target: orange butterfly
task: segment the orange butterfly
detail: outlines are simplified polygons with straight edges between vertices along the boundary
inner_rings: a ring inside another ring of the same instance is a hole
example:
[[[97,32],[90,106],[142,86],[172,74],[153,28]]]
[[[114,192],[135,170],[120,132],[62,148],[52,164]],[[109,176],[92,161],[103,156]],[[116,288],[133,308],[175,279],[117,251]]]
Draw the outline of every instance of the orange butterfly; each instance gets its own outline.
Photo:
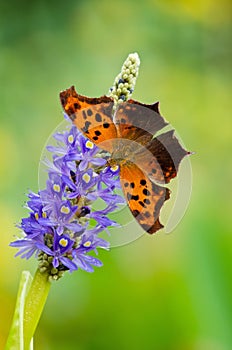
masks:
[[[161,208],[166,200],[170,198],[170,193],[169,189],[163,186],[176,176],[179,165],[183,157],[190,153],[183,149],[174,134],[174,130],[168,131],[153,137],[159,131],[164,128],[168,124],[159,113],[158,102],[150,105],[143,104],[131,99],[118,105],[116,111],[114,108],[114,102],[111,97],[103,96],[99,98],[91,98],[80,95],[76,92],[74,86],[60,93],[61,103],[65,112],[81,132],[89,139],[105,151],[110,152],[111,156],[109,163],[111,165],[118,165],[120,168],[120,177],[122,188],[130,209],[133,215],[145,231],[152,234],[163,227],[159,220],[159,216]]]

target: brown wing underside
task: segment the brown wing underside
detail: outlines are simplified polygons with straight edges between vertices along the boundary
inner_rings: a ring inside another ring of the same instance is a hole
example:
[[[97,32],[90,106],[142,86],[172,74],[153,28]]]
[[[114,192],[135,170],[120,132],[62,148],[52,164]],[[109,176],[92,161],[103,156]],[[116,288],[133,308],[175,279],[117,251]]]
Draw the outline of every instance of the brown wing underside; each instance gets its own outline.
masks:
[[[128,202],[129,207],[132,213],[135,218],[145,231],[151,234],[155,233],[157,231],[163,227],[159,219],[160,211],[165,201],[165,200],[169,199],[170,191],[166,188],[155,184],[146,176],[142,170],[138,168],[135,164],[131,163],[125,163],[120,166],[120,176],[122,188],[125,196]]]

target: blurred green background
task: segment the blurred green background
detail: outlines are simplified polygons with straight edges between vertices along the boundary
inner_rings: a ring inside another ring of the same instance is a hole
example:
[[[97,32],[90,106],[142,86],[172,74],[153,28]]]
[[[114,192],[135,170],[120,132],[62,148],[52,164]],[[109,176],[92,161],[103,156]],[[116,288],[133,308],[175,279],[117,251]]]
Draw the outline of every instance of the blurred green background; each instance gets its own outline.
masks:
[[[191,158],[193,173],[193,189],[191,201],[186,214],[174,232],[168,235],[161,231],[154,236],[144,235],[133,243],[99,254],[105,265],[91,274],[80,271],[66,276],[53,285],[35,337],[35,348],[46,350],[76,349],[81,350],[104,349],[209,350],[223,350],[232,349],[232,274],[231,179],[232,172],[231,159],[232,133],[231,106],[231,26],[232,8],[230,0],[212,1],[208,0],[144,1],[122,0],[112,2],[104,0],[77,1],[48,1],[10,0],[0,2],[0,79],[1,83],[0,106],[1,115],[0,144],[1,151],[0,172],[1,253],[0,296],[1,300],[0,323],[0,349],[4,346],[13,313],[17,290],[21,271],[28,268],[33,274],[37,265],[34,259],[28,262],[14,258],[15,250],[7,246],[18,230],[13,226],[27,213],[23,206],[27,189],[38,190],[38,166],[42,149],[52,131],[63,119],[58,96],[59,91],[75,84],[80,93],[95,97],[107,92],[128,53],[137,51],[141,59],[140,74],[133,97],[148,104],[159,99],[162,113],[178,131],[188,149],[197,152]]]

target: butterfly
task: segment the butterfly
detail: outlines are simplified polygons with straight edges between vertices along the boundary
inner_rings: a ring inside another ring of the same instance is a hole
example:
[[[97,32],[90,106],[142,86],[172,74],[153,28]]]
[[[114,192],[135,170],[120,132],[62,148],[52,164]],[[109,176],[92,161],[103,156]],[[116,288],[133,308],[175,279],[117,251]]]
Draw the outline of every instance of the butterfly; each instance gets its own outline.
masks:
[[[161,133],[161,131],[165,126],[169,125],[160,114],[159,109],[159,103],[150,104],[144,104],[131,99],[118,105],[115,110],[114,100],[110,97],[104,96],[97,98],[92,98],[80,95],[75,90],[74,85],[60,93],[60,99],[64,111],[70,118],[75,125],[85,136],[103,150],[110,153],[110,158],[108,162],[111,166],[119,166],[120,170],[120,179],[123,192],[131,212],[142,228],[150,234],[152,234],[164,227],[161,223],[159,218],[161,209],[165,201],[170,198],[170,190],[164,185],[170,182],[172,178],[176,177],[179,165],[181,161],[189,152],[182,147],[174,134],[174,129]]]

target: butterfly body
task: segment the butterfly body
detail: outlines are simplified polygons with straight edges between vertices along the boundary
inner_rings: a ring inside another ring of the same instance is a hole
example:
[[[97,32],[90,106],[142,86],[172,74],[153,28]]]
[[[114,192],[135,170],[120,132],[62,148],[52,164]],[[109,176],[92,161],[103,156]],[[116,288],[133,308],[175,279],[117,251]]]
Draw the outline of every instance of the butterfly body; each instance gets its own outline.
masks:
[[[174,130],[165,132],[156,137],[153,136],[168,124],[159,113],[158,106],[158,102],[151,105],[143,104],[137,101],[129,100],[120,104],[115,111],[113,101],[110,97],[104,96],[97,98],[90,98],[77,94],[73,86],[72,87],[60,93],[61,103],[65,112],[82,133],[99,147],[110,154],[109,164],[112,166],[117,165],[120,167],[120,177],[122,188],[132,214],[145,231],[151,234],[163,227],[159,219],[160,211],[165,201],[169,199],[170,195],[170,191],[164,185],[177,175],[178,166],[182,159],[188,152],[183,149],[174,135]]]

